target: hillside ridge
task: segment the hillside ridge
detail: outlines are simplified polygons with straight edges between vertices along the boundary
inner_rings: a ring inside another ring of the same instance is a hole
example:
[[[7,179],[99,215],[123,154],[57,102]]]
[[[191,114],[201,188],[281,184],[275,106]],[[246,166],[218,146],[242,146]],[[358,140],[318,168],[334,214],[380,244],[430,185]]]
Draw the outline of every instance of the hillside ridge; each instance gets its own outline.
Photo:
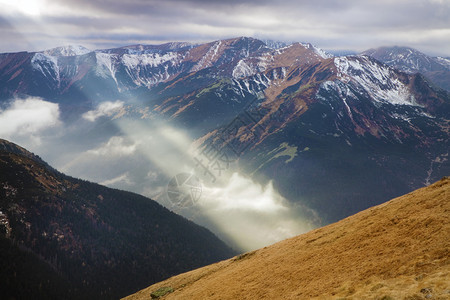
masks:
[[[145,286],[149,280],[155,282],[174,275],[230,257],[236,253],[208,230],[172,212],[155,201],[137,194],[109,188],[65,175],[53,169],[27,150],[4,140],[0,140],[0,279],[2,283],[0,294],[2,299],[109,299],[122,297]],[[119,277],[123,272],[127,274],[126,278]]]
[[[438,299],[450,299],[450,221],[448,217],[450,210],[450,178],[446,177],[436,183],[361,212],[335,223],[255,251],[247,253],[219,263],[176,276],[147,288],[124,299],[131,300],[149,298],[151,293],[164,286],[173,288],[174,292],[168,294],[160,299],[339,299],[424,299],[432,297]]]

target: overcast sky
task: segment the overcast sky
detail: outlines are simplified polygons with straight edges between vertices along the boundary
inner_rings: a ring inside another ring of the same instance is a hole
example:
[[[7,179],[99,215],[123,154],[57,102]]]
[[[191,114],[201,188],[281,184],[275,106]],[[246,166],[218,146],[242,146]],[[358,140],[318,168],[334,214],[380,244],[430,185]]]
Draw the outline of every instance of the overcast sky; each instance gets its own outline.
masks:
[[[350,50],[361,51],[373,47],[395,45],[410,46],[432,55],[450,56],[450,0],[271,0],[159,0],[4,0],[0,0],[0,52],[44,50],[52,47],[70,44],[83,45],[92,50],[139,43],[148,44],[178,41],[201,42],[240,36],[248,36],[264,39],[310,42],[324,49],[333,50]]]

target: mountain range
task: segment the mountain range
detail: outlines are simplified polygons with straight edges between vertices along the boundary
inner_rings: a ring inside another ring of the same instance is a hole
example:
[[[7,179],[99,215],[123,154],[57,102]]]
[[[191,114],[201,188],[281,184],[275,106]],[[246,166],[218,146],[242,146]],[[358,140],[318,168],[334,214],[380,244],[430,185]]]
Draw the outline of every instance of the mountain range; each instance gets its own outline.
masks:
[[[136,45],[110,49],[91,51],[81,46],[73,46],[59,47],[39,52],[4,53],[0,55],[0,64],[2,88],[1,97],[5,98],[22,93],[50,98],[68,96],[72,93],[79,95],[90,92],[89,97],[105,98],[112,95],[103,93],[99,95],[97,91],[107,85],[112,89],[111,93],[123,92],[142,87],[150,88],[162,82],[166,82],[183,73],[189,73],[217,67],[221,70],[214,77],[224,77],[241,78],[269,69],[280,59],[290,59],[285,55],[279,56],[284,49],[300,45],[307,49],[311,48],[315,54],[323,58],[332,56],[309,44],[289,44],[267,41],[267,45],[262,41],[250,38],[237,38],[197,45],[186,43],[170,43],[159,45]],[[448,73],[450,69],[450,59],[439,57],[431,57],[411,48],[403,47],[383,47],[364,51],[360,55],[367,55],[403,71],[410,73],[423,73],[439,86],[448,90]],[[302,57],[300,51],[293,59],[307,63],[312,56],[308,54],[309,58]],[[96,89],[88,84],[90,79],[99,84]],[[294,61],[285,61],[285,65],[292,65]]]
[[[0,139],[0,275],[1,281],[0,294],[2,299],[110,299],[125,296],[144,287],[150,282],[156,282],[182,272],[230,257],[235,253],[211,232],[173,213],[152,200],[133,193],[116,190],[64,175],[52,168],[37,156],[14,144]]]
[[[448,91],[450,90],[450,59],[441,57],[431,57],[414,49],[407,47],[400,47],[396,46],[394,47],[381,47],[376,49],[372,49],[362,52],[363,55],[367,55],[375,58],[376,59],[407,73],[422,73],[432,81],[435,85]]]
[[[79,133],[71,149],[79,147],[81,136],[95,147],[117,137],[126,138],[123,122],[146,126],[144,132],[152,132],[155,120],[166,122],[176,129],[188,132],[192,147],[196,149],[195,159],[178,163],[191,167],[200,179],[211,184],[226,171],[237,172],[263,185],[271,184],[288,203],[307,211],[316,226],[327,224],[430,183],[448,174],[450,170],[448,159],[450,100],[449,91],[436,87],[449,76],[430,76],[448,70],[448,59],[433,58],[407,48],[383,48],[356,55],[335,57],[308,43],[278,44],[245,37],[241,37],[202,44],[174,43],[159,45],[136,45],[104,50],[89,51],[81,47],[63,47],[40,52],[5,53],[0,55],[0,99],[5,105],[15,97],[34,96],[58,104],[64,124],[74,127],[88,114],[110,100],[123,104],[115,114],[103,114],[90,128],[89,134]],[[164,170],[166,163],[162,155],[148,163],[149,169],[134,171],[144,166],[141,162],[124,174],[115,174],[116,178],[135,173],[135,179],[156,170],[161,177],[155,198],[164,204],[164,185],[176,174],[172,169]],[[179,212],[212,229],[223,239],[219,229],[204,219],[197,219],[198,210],[184,209]],[[227,158],[221,166],[203,155],[209,148]],[[144,181],[142,187],[125,180],[120,187],[140,193],[149,190]],[[61,161],[66,150],[47,155],[53,160]],[[81,175],[88,174],[90,163],[86,163],[86,169],[73,169]],[[143,143],[144,134],[132,140],[136,144]],[[64,135],[64,144],[70,145],[72,137]],[[105,182],[116,182],[105,175],[100,179]],[[203,159],[208,165],[200,165],[195,160]]]

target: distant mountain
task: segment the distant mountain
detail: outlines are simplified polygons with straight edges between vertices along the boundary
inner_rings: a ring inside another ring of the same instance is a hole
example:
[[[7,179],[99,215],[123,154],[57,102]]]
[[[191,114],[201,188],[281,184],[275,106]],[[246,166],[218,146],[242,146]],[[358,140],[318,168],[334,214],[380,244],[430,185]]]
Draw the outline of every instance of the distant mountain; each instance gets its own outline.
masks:
[[[250,38],[238,38],[194,46],[186,43],[171,43],[153,46],[146,46],[138,45],[106,50],[87,52],[80,50],[79,55],[73,56],[61,55],[66,54],[72,49],[58,48],[42,52],[31,53],[25,52],[0,54],[0,99],[6,99],[15,95],[33,95],[61,101],[60,98],[75,100],[79,102],[88,102],[120,97],[123,93],[133,91],[140,87],[151,88],[158,84],[175,78],[180,74],[194,72],[213,67],[220,67],[223,75],[230,74],[234,66],[239,60],[268,50],[263,42]]]
[[[0,277],[1,281],[0,294],[3,299],[116,299],[144,287],[149,282],[155,282],[186,271],[230,257],[235,253],[209,231],[169,211],[154,201],[136,194],[112,189],[85,181],[66,176],[51,168],[38,157],[18,146],[0,139]]]
[[[184,42],[171,42],[163,44],[155,45],[143,45],[141,44],[126,46],[118,48],[114,48],[102,50],[97,50],[97,52],[110,53],[121,54],[125,53],[130,54],[145,54],[158,52],[165,51],[175,51],[184,50],[198,46],[195,44]]]
[[[331,58],[328,53],[310,44],[295,43],[286,47],[277,49],[263,49],[244,57],[236,59],[232,63],[203,69],[196,72],[181,74],[175,79],[162,83],[147,93],[142,93],[141,98],[152,98],[153,109],[176,121],[186,127],[206,131],[228,123],[248,106],[249,102],[262,95],[269,101],[278,96],[289,83],[296,82],[300,79],[298,71]]]
[[[204,83],[209,83],[218,78],[240,77],[264,71],[268,65],[272,65],[271,61],[273,56],[284,50],[268,48],[262,41],[250,38],[238,38],[197,45],[185,43],[169,43],[161,45],[137,45],[105,50],[89,51],[85,48],[61,47],[41,52],[31,53],[25,52],[0,54],[0,99],[7,99],[15,95],[30,95],[39,96],[61,102],[72,100],[83,103],[121,97],[126,93],[132,93],[141,88],[152,89],[158,85],[188,74],[204,70],[215,71],[213,76],[204,79]],[[324,57],[331,57],[321,49],[305,43],[304,47],[313,49],[315,54]]]
[[[164,299],[342,299],[346,298],[359,299],[409,299],[448,298],[450,277],[450,221],[448,214],[450,207],[450,179],[445,178],[430,186],[361,212],[334,224],[312,231],[258,250],[246,253],[225,261],[176,276],[165,281],[157,283],[124,299],[131,300],[149,299],[165,293]]]
[[[358,53],[358,52],[351,50],[329,50],[327,51],[335,56],[344,56],[357,55]]]
[[[450,59],[441,57],[431,57],[423,53],[411,48],[394,46],[395,47],[383,47],[367,50],[360,54],[370,56],[402,71],[409,73],[421,73],[430,79],[433,83],[442,88],[450,92]]]
[[[189,86],[193,90],[185,90],[174,97],[168,98],[182,88],[184,80],[169,82],[161,87],[161,104],[155,100],[155,109],[187,128],[213,128],[198,139],[202,149],[224,149],[227,155],[238,160],[240,170],[264,183],[271,181],[282,194],[293,203],[304,204],[318,212],[325,222],[336,221],[356,212],[429,183],[449,173],[448,151],[450,147],[447,117],[450,113],[450,96],[445,91],[433,89],[421,74],[406,74],[367,56],[354,56],[331,58],[319,55],[314,48],[299,44],[294,44],[277,52],[268,59],[242,59],[236,66],[232,74],[245,74],[229,80],[217,81],[205,88],[196,90],[194,83]],[[188,82],[195,83],[199,74],[190,74]]]

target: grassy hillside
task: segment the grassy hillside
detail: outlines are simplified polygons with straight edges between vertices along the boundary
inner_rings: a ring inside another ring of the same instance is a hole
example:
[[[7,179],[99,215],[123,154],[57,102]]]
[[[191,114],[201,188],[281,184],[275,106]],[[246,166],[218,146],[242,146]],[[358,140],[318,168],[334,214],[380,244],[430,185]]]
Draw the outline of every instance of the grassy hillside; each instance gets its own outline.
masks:
[[[169,287],[174,290],[160,299],[385,299],[450,299],[450,178],[444,178],[434,184],[364,211],[333,224],[252,252],[209,266],[176,276],[147,288],[126,298],[127,300],[150,299],[151,294],[163,287]]]

